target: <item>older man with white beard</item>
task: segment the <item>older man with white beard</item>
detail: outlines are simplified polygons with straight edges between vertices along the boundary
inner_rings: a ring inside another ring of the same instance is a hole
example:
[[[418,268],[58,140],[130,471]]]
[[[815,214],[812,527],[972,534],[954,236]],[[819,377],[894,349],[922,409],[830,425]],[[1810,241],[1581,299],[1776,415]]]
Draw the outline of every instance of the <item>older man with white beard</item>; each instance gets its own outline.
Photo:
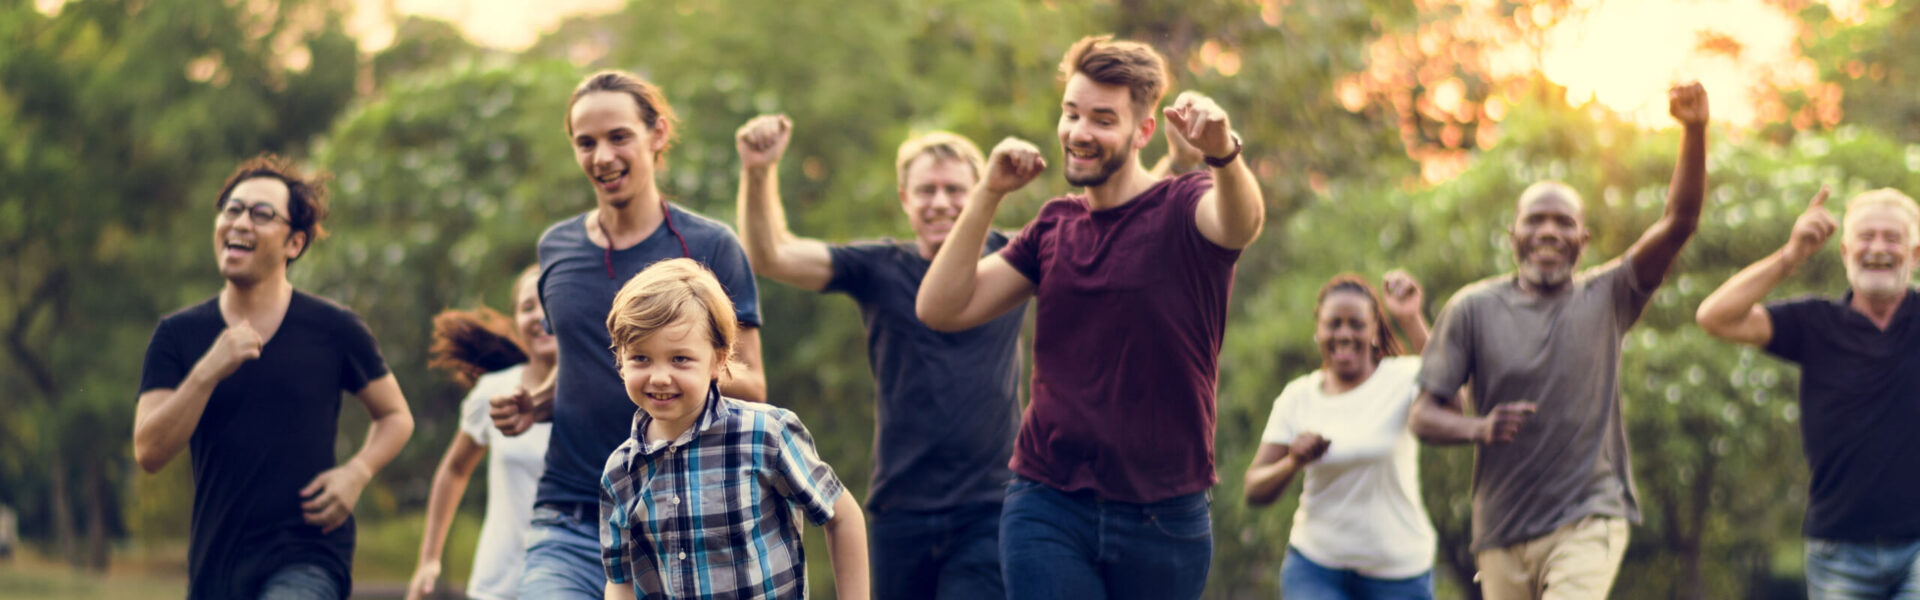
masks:
[[[1760,304],[1762,299],[1824,245],[1837,226],[1825,207],[1828,191],[1823,188],[1796,222],[1785,246],[1735,275],[1700,304],[1696,319],[1705,331],[1718,338],[1759,348],[1802,366],[1799,395],[1804,452],[1813,474],[1803,531],[1807,539],[1806,576],[1810,599],[1920,598],[1920,472],[1912,460],[1920,455],[1920,437],[1911,433],[1920,423],[1920,326],[1911,279],[1916,257],[1920,257],[1920,209],[1910,197],[1889,188],[1862,193],[1848,202],[1840,247],[1850,289],[1837,298],[1810,297]]]

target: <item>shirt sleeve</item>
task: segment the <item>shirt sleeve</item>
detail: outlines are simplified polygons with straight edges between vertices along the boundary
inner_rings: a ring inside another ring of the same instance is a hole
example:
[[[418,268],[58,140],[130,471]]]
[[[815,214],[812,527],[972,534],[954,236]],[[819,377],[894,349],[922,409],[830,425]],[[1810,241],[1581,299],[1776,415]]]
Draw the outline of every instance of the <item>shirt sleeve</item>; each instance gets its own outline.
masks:
[[[1772,335],[1764,349],[1768,353],[1789,361],[1800,363],[1804,362],[1808,323],[1813,311],[1828,300],[1806,297],[1790,300],[1778,301],[1766,304],[1765,309],[1772,324]]]
[[[462,401],[460,407],[460,431],[482,446],[490,446],[493,427],[490,415],[490,399],[505,392],[498,383],[503,379],[496,374],[490,374],[481,377]]]
[[[1473,368],[1473,341],[1472,308],[1469,301],[1472,291],[1480,288],[1472,286],[1456,294],[1442,310],[1430,340],[1422,356],[1417,378],[1418,390],[1431,393],[1441,398],[1452,399],[1466,382]]]
[[[624,462],[624,454],[627,449],[624,445],[617,449],[609,459],[607,468],[602,477],[599,493],[599,513],[598,526],[603,568],[609,581],[613,583],[631,583],[632,566],[629,560],[626,533],[630,524],[620,509],[621,502],[616,494],[616,487],[625,487],[617,480],[616,465]]]
[[[174,389],[183,381],[191,368],[191,359],[182,355],[174,338],[169,320],[162,320],[156,327],[146,351],[143,367],[139,393],[143,393],[157,389]]]
[[[741,326],[758,328],[761,324],[761,314],[758,302],[757,285],[749,263],[737,238],[730,232],[726,232],[715,245],[706,263],[726,291],[734,306],[735,312]]]
[[[1284,445],[1290,444],[1297,434],[1297,424],[1294,420],[1295,409],[1299,401],[1299,389],[1312,377],[1310,375],[1297,378],[1288,384],[1274,402],[1267,424],[1261,436],[1261,443]]]
[[[833,504],[845,490],[831,468],[818,457],[811,435],[793,412],[782,409],[764,417],[774,421],[769,432],[773,444],[775,473],[771,482],[777,492],[804,513],[808,521],[816,525],[823,525],[834,516]]]
[[[1055,220],[1049,216],[1048,209],[1044,205],[1039,215],[1025,226],[998,251],[998,255],[1023,276],[1037,286],[1041,283],[1040,254],[1042,240],[1051,233]]]
[[[857,298],[865,295],[868,289],[871,271],[876,252],[872,244],[850,244],[848,245],[830,245],[828,249],[830,258],[831,278],[822,291],[844,293]]]
[[[336,331],[340,337],[341,349],[345,356],[339,376],[339,384],[341,388],[356,394],[364,390],[371,381],[381,378],[389,373],[388,367],[370,330],[359,316],[349,311],[343,311],[344,315]]]
[[[1624,331],[1636,322],[1643,312],[1656,288],[1643,289],[1632,267],[1630,255],[1622,255],[1602,276],[1609,287],[1609,291],[1620,327],[1620,331]]]

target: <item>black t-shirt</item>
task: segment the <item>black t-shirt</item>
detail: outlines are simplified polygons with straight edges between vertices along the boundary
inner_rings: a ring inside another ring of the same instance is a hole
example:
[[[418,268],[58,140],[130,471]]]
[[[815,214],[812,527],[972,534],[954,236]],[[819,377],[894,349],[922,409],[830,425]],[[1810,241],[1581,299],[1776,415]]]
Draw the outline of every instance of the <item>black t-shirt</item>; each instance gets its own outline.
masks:
[[[932,330],[918,319],[915,306],[920,284],[930,266],[915,244],[885,241],[830,247],[833,275],[825,291],[846,293],[859,303],[867,333],[869,362],[877,383],[875,463],[867,505],[870,510],[941,510],[972,504],[1001,502],[1011,475],[1008,465],[1019,424],[1018,379],[1020,367],[1018,341],[1025,304],[983,325],[962,332],[944,333]],[[1008,243],[1005,234],[991,232],[984,251],[992,253]]]
[[[233,374],[216,385],[189,443],[195,490],[191,522],[189,560],[190,599],[254,598],[265,577],[288,565],[304,563],[321,567],[335,578],[344,594],[350,589],[350,563],[356,533],[353,518],[328,535],[303,520],[299,491],[320,473],[335,466],[335,438],[343,391],[355,393],[389,372],[372,335],[358,316],[336,303],[295,290],[280,328],[266,341],[259,358],[243,363]],[[226,327],[216,297],[162,318],[146,352],[140,391],[177,388]]]
[[[1884,332],[1850,306],[1851,290],[1837,300],[1811,297],[1767,304],[1774,331],[1765,351],[1801,365],[1800,397],[1803,446],[1813,474],[1803,532],[1808,537],[1840,541],[1851,541],[1920,536],[1920,467],[1915,467],[1920,446],[1920,378],[1920,295],[1910,290]]]
[[[598,505],[601,480],[609,455],[629,437],[637,407],[628,396],[618,370],[606,324],[616,293],[625,283],[655,261],[690,257],[712,271],[733,304],[741,327],[759,327],[760,321],[757,288],[748,262],[738,240],[727,225],[669,204],[668,217],[650,236],[631,247],[610,252],[588,239],[584,213],[549,227],[537,245],[542,274],[538,286],[550,331],[555,335],[560,355],[546,465],[536,493],[536,503],[573,503]]]

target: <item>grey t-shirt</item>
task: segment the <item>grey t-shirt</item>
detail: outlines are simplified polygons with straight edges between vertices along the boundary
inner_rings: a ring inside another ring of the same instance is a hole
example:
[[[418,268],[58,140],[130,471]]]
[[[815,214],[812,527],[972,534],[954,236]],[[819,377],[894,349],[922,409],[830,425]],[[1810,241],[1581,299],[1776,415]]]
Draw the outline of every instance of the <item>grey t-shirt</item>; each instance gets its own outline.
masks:
[[[1472,552],[1501,548],[1524,542],[1591,514],[1625,518],[1637,523],[1641,516],[1632,479],[1618,384],[1623,337],[1640,315],[1653,289],[1640,289],[1625,258],[1579,273],[1564,292],[1548,297],[1522,292],[1513,274],[1478,281],[1455,294],[1440,315],[1432,343],[1426,349],[1418,382],[1422,390],[1450,399],[1469,380],[1479,412],[1504,402],[1533,401],[1539,407],[1512,442],[1477,447],[1473,484]]]

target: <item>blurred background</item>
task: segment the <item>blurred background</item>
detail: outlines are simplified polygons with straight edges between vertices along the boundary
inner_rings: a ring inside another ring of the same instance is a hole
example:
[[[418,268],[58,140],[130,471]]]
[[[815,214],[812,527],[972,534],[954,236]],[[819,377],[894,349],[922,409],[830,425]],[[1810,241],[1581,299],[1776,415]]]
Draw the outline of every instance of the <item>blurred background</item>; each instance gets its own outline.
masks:
[[[1504,233],[1517,192],[1536,179],[1561,178],[1587,194],[1594,238],[1584,260],[1595,265],[1621,253],[1661,211],[1679,140],[1664,101],[1669,84],[1701,79],[1712,99],[1709,200],[1702,228],[1630,337],[1622,379],[1645,523],[1634,527],[1616,598],[1791,598],[1803,596],[1801,523],[1808,477],[1800,451],[1793,367],[1706,337],[1691,322],[1695,305],[1735,270],[1777,248],[1805,203],[1822,184],[1842,198],[1876,187],[1920,190],[1920,0],[1227,0],[719,0],[0,0],[0,390],[0,598],[176,597],[183,594],[191,480],[187,457],[150,476],[131,461],[130,432],[143,349],[159,316],[215,294],[222,283],[206,253],[216,192],[239,159],[270,150],[334,172],[332,235],[290,270],[296,287],[341,301],[366,317],[409,399],[418,425],[410,444],[359,499],[356,592],[394,598],[414,566],[431,474],[455,431],[460,389],[425,365],[431,314],[448,307],[508,307],[511,281],[546,225],[593,207],[561,127],[571,86],[595,68],[629,68],[660,85],[685,122],[659,186],[682,206],[731,222],[739,170],[730,134],[756,113],[786,112],[797,128],[781,177],[794,231],[832,241],[911,236],[894,196],[893,151],[911,131],[950,128],[988,147],[1007,135],[1028,138],[1056,157],[1057,60],[1077,37],[1104,32],[1151,42],[1172,60],[1178,90],[1207,92],[1230,112],[1269,201],[1268,230],[1241,258],[1220,375],[1211,598],[1273,598],[1295,496],[1256,511],[1241,501],[1242,475],[1281,386],[1319,364],[1311,342],[1313,294],[1333,274],[1407,268],[1426,285],[1429,317],[1463,284],[1512,268]],[[768,387],[809,424],[825,457],[862,496],[871,460],[873,393],[855,304],[762,281]],[[1467,538],[1471,452],[1462,448],[1423,448],[1423,494],[1442,539],[1436,575],[1442,598],[1474,598]],[[470,491],[447,549],[446,582],[464,586],[485,498]],[[1066,183],[1047,174],[1004,207],[997,225],[1016,229]],[[1788,283],[1786,293],[1839,293],[1845,280],[1831,251]],[[339,445],[344,457],[364,436],[365,410],[345,402]],[[812,561],[819,596],[833,597],[826,560]]]

